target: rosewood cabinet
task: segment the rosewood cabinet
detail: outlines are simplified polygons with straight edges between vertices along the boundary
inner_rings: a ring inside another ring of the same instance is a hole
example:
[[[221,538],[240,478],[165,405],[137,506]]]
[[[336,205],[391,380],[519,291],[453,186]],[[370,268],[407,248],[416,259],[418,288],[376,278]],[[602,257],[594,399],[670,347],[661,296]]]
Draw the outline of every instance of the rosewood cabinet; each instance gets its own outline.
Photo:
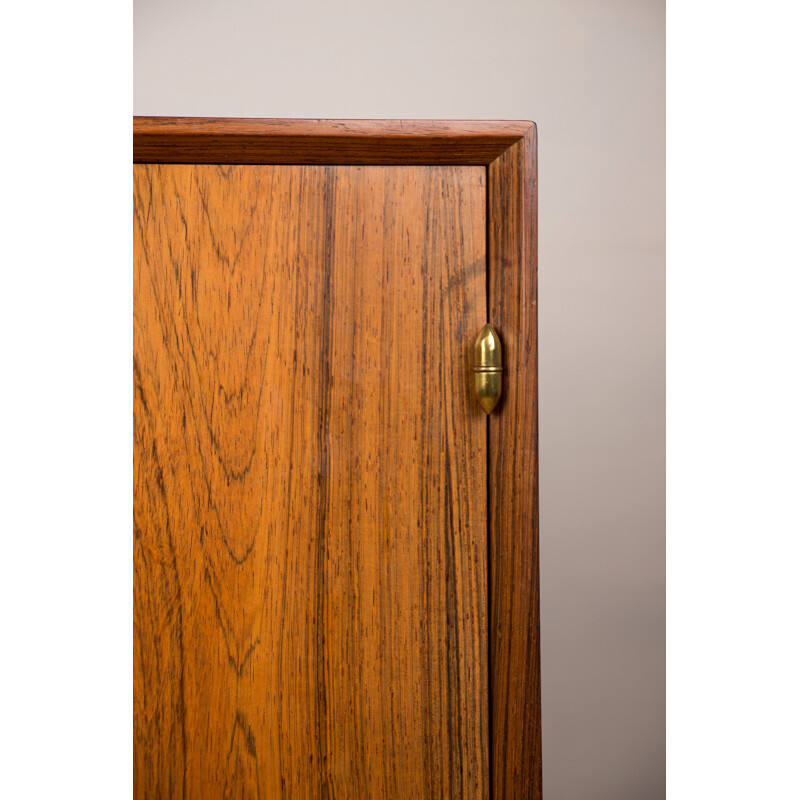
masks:
[[[536,130],[529,122],[329,121],[135,118],[134,137],[134,793],[137,798],[271,798],[351,800],[516,799],[541,798],[538,602],[538,510],[536,324]],[[475,394],[474,337],[488,321],[502,344],[502,397],[487,416]]]

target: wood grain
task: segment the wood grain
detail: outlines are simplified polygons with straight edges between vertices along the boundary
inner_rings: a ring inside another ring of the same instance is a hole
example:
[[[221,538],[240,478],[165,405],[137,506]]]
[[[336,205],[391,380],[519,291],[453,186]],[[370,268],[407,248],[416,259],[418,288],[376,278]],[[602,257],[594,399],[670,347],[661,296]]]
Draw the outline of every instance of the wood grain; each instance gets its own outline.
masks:
[[[134,167],[134,794],[135,798],[487,798],[489,794],[486,422],[471,394],[467,361],[471,340],[486,315],[486,170],[475,167],[244,166],[138,165]],[[518,389],[512,384],[505,408],[513,407]]]
[[[537,253],[536,127],[531,124],[525,136],[489,166],[489,297],[490,319],[500,335],[504,350],[503,400],[489,419],[490,443],[489,497],[491,715],[493,800],[540,800],[542,792],[538,541]]]
[[[133,161],[144,163],[327,164],[448,164],[487,165],[525,135],[531,123],[514,121],[370,120],[321,120],[134,117]]]

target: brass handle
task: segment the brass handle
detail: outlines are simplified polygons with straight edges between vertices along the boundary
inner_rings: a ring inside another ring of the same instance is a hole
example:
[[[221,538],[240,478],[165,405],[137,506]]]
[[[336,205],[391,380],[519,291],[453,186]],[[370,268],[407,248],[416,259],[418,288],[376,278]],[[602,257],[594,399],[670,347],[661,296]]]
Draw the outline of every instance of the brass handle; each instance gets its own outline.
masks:
[[[497,333],[491,325],[487,323],[481,328],[474,342],[474,350],[473,367],[475,392],[479,403],[484,412],[488,414],[496,407],[502,392],[502,353],[500,341]]]

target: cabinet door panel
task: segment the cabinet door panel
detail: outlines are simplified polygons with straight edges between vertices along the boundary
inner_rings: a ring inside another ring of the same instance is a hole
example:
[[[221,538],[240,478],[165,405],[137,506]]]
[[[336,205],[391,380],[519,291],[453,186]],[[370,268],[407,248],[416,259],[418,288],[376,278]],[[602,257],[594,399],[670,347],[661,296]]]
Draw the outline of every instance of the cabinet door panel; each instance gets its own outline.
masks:
[[[472,166],[305,166],[136,164],[134,173],[134,796],[181,798],[488,798],[487,423],[470,393],[470,340],[486,319],[486,169]]]

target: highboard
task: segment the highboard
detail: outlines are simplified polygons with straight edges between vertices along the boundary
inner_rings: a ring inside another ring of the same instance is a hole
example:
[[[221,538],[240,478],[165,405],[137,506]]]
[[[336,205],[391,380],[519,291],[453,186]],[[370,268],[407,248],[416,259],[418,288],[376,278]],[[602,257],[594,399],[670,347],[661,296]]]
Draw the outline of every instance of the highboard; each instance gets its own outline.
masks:
[[[536,128],[531,122],[134,118],[134,797],[340,798],[355,800],[452,798],[541,799],[541,751],[538,582],[537,227]],[[487,404],[476,386],[496,392]]]

